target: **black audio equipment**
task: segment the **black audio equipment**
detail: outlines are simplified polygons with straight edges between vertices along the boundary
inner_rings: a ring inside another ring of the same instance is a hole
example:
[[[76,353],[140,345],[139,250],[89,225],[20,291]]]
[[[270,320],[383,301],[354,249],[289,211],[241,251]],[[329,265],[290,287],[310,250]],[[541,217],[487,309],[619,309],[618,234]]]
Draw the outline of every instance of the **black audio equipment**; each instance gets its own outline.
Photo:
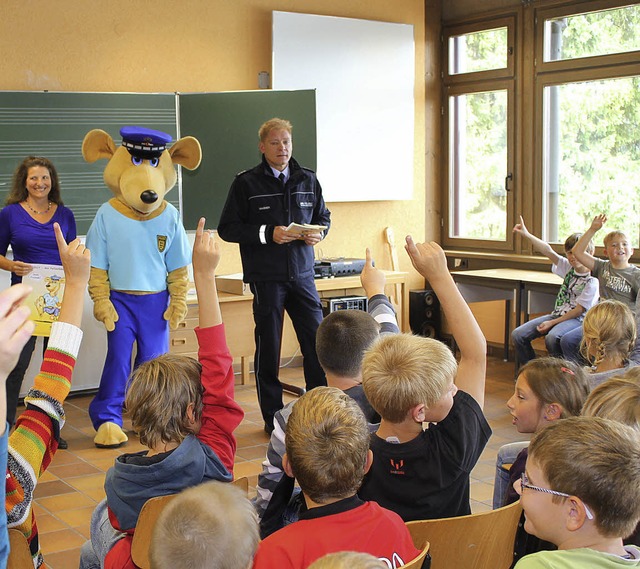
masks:
[[[410,291],[410,308],[409,313],[410,326],[413,333],[419,335],[432,338],[438,338],[441,333],[441,320],[440,303],[434,291],[429,288],[424,290],[414,290]]]
[[[361,259],[338,257],[336,258],[326,258],[315,262],[315,278],[339,277],[342,276],[357,275],[361,273],[366,263],[366,259]]]
[[[344,296],[340,297],[320,298],[324,317],[331,313],[338,310],[358,310],[367,311],[368,307],[368,299],[364,296]]]

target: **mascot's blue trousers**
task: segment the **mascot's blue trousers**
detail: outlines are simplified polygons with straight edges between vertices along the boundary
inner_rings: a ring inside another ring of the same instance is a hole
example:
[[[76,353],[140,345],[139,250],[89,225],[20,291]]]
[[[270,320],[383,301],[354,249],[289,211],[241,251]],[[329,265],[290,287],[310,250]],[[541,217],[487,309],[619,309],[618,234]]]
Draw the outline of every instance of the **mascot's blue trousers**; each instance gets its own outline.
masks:
[[[89,407],[89,413],[95,430],[104,422],[112,422],[122,427],[122,412],[127,382],[132,370],[131,359],[134,341],[137,349],[134,367],[169,351],[169,326],[163,315],[168,305],[169,296],[168,291],[145,295],[135,295],[111,290],[110,298],[119,316],[114,331],[107,333],[108,349],[98,392]]]

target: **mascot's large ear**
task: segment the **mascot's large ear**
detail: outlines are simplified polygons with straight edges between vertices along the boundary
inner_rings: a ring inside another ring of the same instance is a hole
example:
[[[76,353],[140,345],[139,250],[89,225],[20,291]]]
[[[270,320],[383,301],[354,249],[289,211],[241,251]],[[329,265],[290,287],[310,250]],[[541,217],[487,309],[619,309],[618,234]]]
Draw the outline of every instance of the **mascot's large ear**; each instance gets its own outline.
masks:
[[[200,164],[202,156],[202,152],[200,144],[194,137],[188,136],[180,139],[173,144],[169,150],[173,163],[178,164],[190,170],[196,169]]]
[[[85,161],[92,163],[99,159],[103,158],[110,159],[116,151],[116,148],[112,138],[108,133],[100,129],[94,129],[85,135],[82,145],[82,154]]]

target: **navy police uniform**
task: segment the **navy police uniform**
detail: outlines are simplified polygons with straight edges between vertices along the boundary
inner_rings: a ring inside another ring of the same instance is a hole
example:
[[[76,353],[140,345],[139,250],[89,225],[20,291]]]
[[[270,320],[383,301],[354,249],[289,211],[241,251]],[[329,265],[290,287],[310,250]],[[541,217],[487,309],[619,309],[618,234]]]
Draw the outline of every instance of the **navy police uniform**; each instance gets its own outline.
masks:
[[[305,380],[307,390],[327,383],[315,351],[315,337],[317,328],[322,318],[322,311],[314,280],[314,250],[300,239],[286,244],[277,244],[272,240],[275,226],[288,226],[291,222],[316,224],[330,227],[330,213],[323,200],[321,187],[314,172],[302,167],[292,158],[289,162],[289,179],[284,183],[275,176],[264,155],[261,164],[237,175],[232,185],[218,225],[218,232],[222,240],[239,243],[245,282],[249,283],[254,296],[253,307],[254,314],[256,351],[254,364],[259,401],[266,428],[273,428],[273,415],[283,406],[281,385],[278,378],[284,309],[288,313],[294,326],[303,357]]]

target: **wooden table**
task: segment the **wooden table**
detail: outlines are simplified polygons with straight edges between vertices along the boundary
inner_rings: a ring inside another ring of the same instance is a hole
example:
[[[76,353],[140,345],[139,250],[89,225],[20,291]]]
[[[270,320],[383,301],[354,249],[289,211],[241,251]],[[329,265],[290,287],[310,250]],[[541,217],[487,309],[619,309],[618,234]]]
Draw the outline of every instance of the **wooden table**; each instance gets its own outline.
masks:
[[[228,346],[233,356],[241,359],[241,383],[243,384],[249,379],[251,359],[255,350],[253,313],[252,308],[253,294],[238,295],[220,292],[219,297]],[[188,296],[189,311],[186,319],[181,324],[178,330],[171,332],[170,351],[174,353],[180,353],[197,357],[197,342],[193,331],[198,323],[197,298],[194,290]],[[316,287],[321,297],[328,297],[364,294],[360,281],[360,275],[354,275],[315,280]],[[401,306],[398,312],[398,323],[401,330],[409,330],[409,292],[407,286],[408,272],[383,270],[387,285],[401,285]],[[286,315],[284,325],[282,347],[283,353],[294,354],[297,349],[297,341],[290,319]]]
[[[499,268],[464,271],[453,271],[452,275],[462,295],[467,303],[505,300],[504,360],[508,360],[511,329],[510,325],[512,309],[515,311],[515,327],[521,326],[523,312],[525,322],[529,319],[529,315],[533,313],[549,312],[553,309],[557,293],[562,282],[561,278],[549,271],[537,271],[517,269]]]

